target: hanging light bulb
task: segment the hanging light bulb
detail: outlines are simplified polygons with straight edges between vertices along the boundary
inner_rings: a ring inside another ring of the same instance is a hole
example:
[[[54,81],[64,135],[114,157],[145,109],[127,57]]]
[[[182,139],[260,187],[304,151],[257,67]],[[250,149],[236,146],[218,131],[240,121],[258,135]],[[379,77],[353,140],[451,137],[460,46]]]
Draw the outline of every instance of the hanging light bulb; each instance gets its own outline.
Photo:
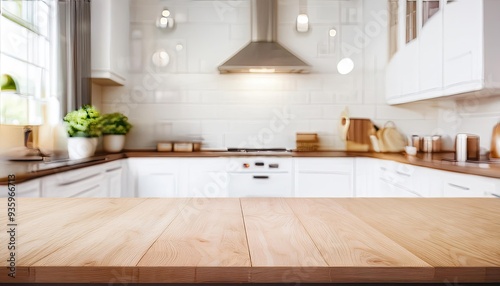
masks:
[[[297,17],[297,21],[296,28],[298,32],[307,32],[309,27],[309,22],[308,15],[306,14],[299,14]]]
[[[168,9],[164,8],[161,13],[161,15],[156,21],[156,25],[158,28],[165,29],[173,29],[174,27],[175,22],[171,12]]]
[[[344,75],[348,74],[353,70],[354,66],[354,62],[349,58],[342,58],[337,65],[337,69],[340,74]]]

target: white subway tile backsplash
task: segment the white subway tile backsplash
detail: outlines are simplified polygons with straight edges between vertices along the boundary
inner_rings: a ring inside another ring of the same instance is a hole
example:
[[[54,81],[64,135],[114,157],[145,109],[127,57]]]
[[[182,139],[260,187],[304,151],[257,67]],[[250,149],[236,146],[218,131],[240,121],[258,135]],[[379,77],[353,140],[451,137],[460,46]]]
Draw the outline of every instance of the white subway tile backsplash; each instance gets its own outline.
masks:
[[[313,132],[331,135],[333,134],[337,134],[338,132],[338,128],[339,120],[310,120],[309,123],[310,127],[310,131]]]
[[[330,135],[320,134],[319,137],[319,144],[320,150],[341,150],[345,149],[345,143],[341,140],[339,136],[335,135]]]
[[[260,132],[262,130],[266,128],[270,128],[270,120],[254,120],[250,121],[244,120],[234,120],[229,122],[229,133],[240,133],[243,131],[248,134],[256,134]]]
[[[376,105],[376,118],[381,119],[393,120],[404,119],[435,119],[437,114],[435,108],[434,108],[428,104],[416,103],[411,104],[394,106],[382,105]]]
[[[335,95],[332,91],[328,92],[322,92],[324,91],[319,92],[315,91],[312,91],[310,95],[310,100],[312,104],[324,103],[328,103],[331,104],[335,102]]]
[[[322,78],[318,76],[308,75],[304,75],[301,77],[297,77],[296,81],[297,83],[297,90],[301,91],[304,90],[310,91],[317,90],[321,90],[322,88],[322,84],[323,80]]]
[[[230,32],[229,39],[232,40],[246,40],[250,39],[250,26],[248,25],[237,24],[234,24],[230,25]]]
[[[308,104],[310,101],[310,96],[308,92],[306,91],[286,91],[282,93],[284,97],[284,102],[288,104]]]
[[[202,141],[202,145],[201,148],[204,149],[221,149],[226,148],[226,146],[224,142],[224,135],[222,134],[201,134]]]
[[[182,137],[195,136],[201,134],[201,130],[202,130],[200,121],[195,120],[193,121],[173,121],[172,124],[172,133],[176,135],[174,136]]]
[[[271,122],[272,126],[274,126],[274,129],[278,130],[278,132],[282,132],[287,134],[291,134],[293,137],[298,132],[311,132],[312,130],[311,131],[309,120],[297,119],[290,119],[292,120],[280,121],[275,121]]]
[[[300,119],[317,119],[322,118],[323,114],[322,106],[320,105],[294,105],[290,106],[290,112],[291,116]]]
[[[184,101],[183,98],[182,94],[179,93],[181,92],[175,91],[157,91],[155,92],[154,93],[154,102],[157,103],[180,103]]]
[[[325,119],[332,119],[339,120],[342,112],[347,106],[348,105],[325,105],[322,107],[323,117]],[[350,110],[350,105],[349,108]]]
[[[238,119],[244,120],[245,119],[266,119],[271,117],[272,111],[268,108],[260,107],[256,106],[238,105],[218,105],[216,107],[217,113],[217,117],[212,119],[229,119],[233,120]]]
[[[229,132],[229,122],[231,121],[223,120],[202,120],[201,123],[202,134],[221,134]]]
[[[259,148],[272,148],[279,147],[294,148],[295,144],[294,136],[287,134],[277,134],[273,132],[269,129],[264,129],[256,134],[226,134],[225,139],[225,143],[227,147],[236,147]]]
[[[374,106],[364,105],[349,105],[348,107],[350,116],[353,117],[364,118],[375,119],[376,117],[376,110]],[[340,114],[339,112],[339,116],[340,118]]]
[[[457,131],[466,131],[480,122],[468,118],[490,117],[487,124],[493,124],[499,104],[491,100],[481,101],[476,110],[468,111],[464,108],[454,111],[462,121],[454,127],[437,110],[447,109],[428,102],[397,106],[385,105],[384,69],[387,61],[386,55],[376,56],[387,50],[386,33],[376,38],[372,38],[365,48],[359,44],[364,19],[372,19],[364,14],[360,0],[343,1],[337,0],[308,0],[306,4],[311,26],[308,33],[297,33],[295,26],[300,1],[279,0],[278,41],[313,67],[311,74],[218,74],[217,67],[250,41],[250,2],[245,0],[219,1],[153,1],[131,0],[131,68],[126,87],[102,87],[101,106],[103,113],[120,112],[127,114],[134,127],[128,136],[126,149],[156,148],[156,141],[188,135],[204,137],[204,148],[245,147],[282,147],[295,148],[295,132],[319,132],[322,150],[346,148],[338,135],[338,124],[341,112],[348,106],[352,117],[370,118],[380,125],[391,119],[405,133],[427,134],[439,129]],[[171,31],[160,31],[153,24],[165,4],[172,12],[178,25]],[[163,48],[169,53],[171,60],[166,68],[153,68],[150,55],[159,48]],[[347,75],[340,75],[335,67],[343,56],[351,56],[355,63],[355,70]],[[386,9],[386,1],[380,0],[375,4],[370,1],[369,9]],[[335,28],[343,36],[332,38],[327,35],[330,28]],[[477,132],[484,136],[491,131],[492,126],[484,126]],[[183,44],[183,51],[175,51],[175,45]],[[339,49],[342,43],[349,43],[348,49]]]

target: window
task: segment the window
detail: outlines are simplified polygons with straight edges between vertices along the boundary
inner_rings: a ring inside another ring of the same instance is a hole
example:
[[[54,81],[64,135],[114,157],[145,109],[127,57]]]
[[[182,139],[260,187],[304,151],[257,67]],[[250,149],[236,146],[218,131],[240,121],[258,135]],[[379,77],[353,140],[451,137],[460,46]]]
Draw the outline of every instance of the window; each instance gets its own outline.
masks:
[[[51,15],[53,0],[30,0],[26,1],[14,0],[0,0],[1,15],[0,20],[0,74],[7,74],[12,76],[16,81],[18,88],[17,92],[1,92],[0,97],[0,124],[12,124],[16,125],[43,124],[42,105],[49,99],[51,64],[50,58],[51,36]]]
[[[417,37],[417,4],[416,0],[407,0],[406,3],[406,43],[408,43]]]

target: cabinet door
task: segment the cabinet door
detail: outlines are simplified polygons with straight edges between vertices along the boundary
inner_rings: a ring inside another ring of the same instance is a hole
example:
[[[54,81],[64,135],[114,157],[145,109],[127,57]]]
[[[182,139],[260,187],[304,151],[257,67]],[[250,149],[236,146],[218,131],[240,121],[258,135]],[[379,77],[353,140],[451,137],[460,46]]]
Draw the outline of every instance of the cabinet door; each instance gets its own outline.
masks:
[[[295,197],[353,197],[353,193],[352,178],[351,174],[320,173],[300,173],[298,174]]]
[[[15,191],[16,197],[30,197],[34,198],[41,197],[41,180],[39,179],[33,179],[22,183],[16,184],[15,185]],[[6,185],[1,185],[0,188],[0,197],[8,197],[8,186]]]
[[[447,173],[446,172],[438,170],[428,168],[418,167],[419,172],[415,182],[418,184],[419,192],[423,197],[443,197],[443,173]]]
[[[103,164],[103,172],[105,177],[106,183],[106,192],[108,195],[108,197],[121,197],[123,192],[122,189],[122,184],[123,176],[122,178],[123,170],[123,160],[118,160]]]
[[[107,190],[108,196],[116,198],[121,197],[122,193],[122,170],[123,169],[120,168],[109,171],[106,172]]]
[[[374,194],[375,197],[420,197],[421,195],[419,192],[418,185],[416,182],[416,177],[417,169],[411,165],[398,163],[390,161],[380,160],[379,162],[377,180],[376,182],[378,193]]]
[[[71,171],[63,172],[53,175],[47,176],[42,178],[42,196],[45,197],[107,197],[106,182],[103,172],[102,165],[97,165],[95,166],[87,167]]]
[[[419,37],[419,90],[423,97],[428,98],[437,97],[442,95],[443,77],[443,13],[440,1],[423,1],[422,5],[422,13],[425,20],[421,29]]]
[[[350,158],[295,158],[294,163],[295,169],[294,173],[295,179],[295,196],[300,197],[354,197],[354,159]]]
[[[94,82],[103,85],[124,85],[126,81],[129,53],[129,27],[130,23],[129,12],[129,0],[100,0],[91,2],[91,50],[92,56],[91,61],[92,77]]]
[[[443,37],[444,73],[444,86],[446,95],[476,90],[482,88],[481,81],[483,77],[483,70],[482,66],[483,58],[483,52],[482,48],[483,42],[483,1],[473,0],[456,0],[448,1],[444,6],[444,33]]]
[[[401,83],[400,83],[402,95],[405,96],[411,96],[417,94],[419,91],[419,68],[418,70],[419,62],[419,44],[420,38],[416,38],[407,44],[400,52],[401,61],[400,70],[401,75],[400,77]]]
[[[371,197],[378,192],[376,181],[377,179],[377,171],[378,165],[377,163],[378,159],[368,158],[355,158],[355,197]]]
[[[177,176],[176,172],[171,172],[167,170],[160,170],[155,172],[139,172],[138,183],[138,197],[177,197]]]
[[[130,158],[128,163],[130,179],[128,183],[133,185],[132,194],[133,197],[177,197],[181,192],[181,182],[180,177],[184,167],[183,166],[184,163],[182,159],[172,158]]]
[[[489,178],[471,175],[462,174],[447,172],[443,172],[444,181],[443,190],[443,197],[488,197],[495,192],[496,184],[496,180]]]
[[[229,179],[226,171],[229,159],[225,158],[186,158],[188,177],[187,179],[188,183],[187,191],[179,196],[188,197],[228,197],[227,190]]]

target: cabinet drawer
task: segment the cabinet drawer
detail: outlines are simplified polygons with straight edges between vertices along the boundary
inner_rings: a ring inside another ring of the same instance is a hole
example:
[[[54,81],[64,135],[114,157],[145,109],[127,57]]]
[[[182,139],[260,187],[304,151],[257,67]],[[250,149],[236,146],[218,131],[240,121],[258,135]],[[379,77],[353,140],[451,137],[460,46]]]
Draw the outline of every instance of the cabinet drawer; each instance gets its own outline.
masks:
[[[16,182],[15,186],[16,196],[19,197],[41,197],[41,184],[40,179],[34,179],[18,184]],[[8,186],[6,185],[1,185],[0,188],[0,197],[8,197]]]
[[[43,178],[42,185],[50,184],[54,186],[65,185],[70,185],[74,183],[94,177],[100,174],[103,170],[103,166],[101,165],[86,167],[70,171],[62,172]]]
[[[43,197],[106,197],[104,184],[106,179],[102,173],[98,173],[96,174],[92,174],[82,179],[69,181],[60,179],[62,175],[53,175],[44,178],[42,182],[42,193]]]
[[[290,173],[229,173],[228,193],[230,197],[291,197],[292,193],[292,178]]]
[[[491,194],[495,193],[495,184],[496,180],[489,178],[481,177],[472,175],[460,174],[447,174],[443,182],[443,197],[485,197]]]

